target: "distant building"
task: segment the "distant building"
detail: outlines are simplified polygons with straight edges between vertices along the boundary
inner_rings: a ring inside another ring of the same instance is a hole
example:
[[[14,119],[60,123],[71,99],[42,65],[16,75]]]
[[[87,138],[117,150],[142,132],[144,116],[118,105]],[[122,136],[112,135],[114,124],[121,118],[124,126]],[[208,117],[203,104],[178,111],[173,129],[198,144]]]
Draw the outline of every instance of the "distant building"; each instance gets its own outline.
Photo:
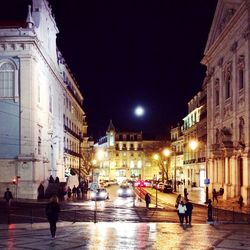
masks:
[[[206,46],[202,62],[207,68],[207,75],[205,81],[207,88],[207,122],[208,139],[207,143],[208,153],[208,176],[211,182],[209,186],[210,192],[214,187],[217,191],[222,187],[224,190],[223,199],[233,198],[237,198],[242,194],[245,204],[250,204],[250,123],[249,115],[250,111],[250,78],[249,74],[250,62],[250,52],[249,48],[250,40],[249,1],[218,1],[218,2]]]
[[[99,173],[99,179],[107,179],[111,180],[116,179],[119,183],[126,179],[140,180],[159,178],[161,173],[159,174],[160,170],[158,165],[153,163],[152,155],[155,150],[159,150],[160,145],[160,141],[154,140],[143,140],[143,132],[134,132],[125,131],[121,132],[116,130],[111,120],[110,122],[105,136],[99,139],[97,143],[94,144],[96,155],[96,169]]]
[[[79,168],[82,148],[86,147],[86,140],[87,126],[83,106],[83,97],[75,80],[56,45],[56,36],[59,32],[47,0],[33,0],[32,13],[29,5],[27,20],[22,23],[8,23],[0,24],[0,144],[0,187],[1,193],[9,186],[18,198],[28,198],[33,199],[37,197],[37,187],[51,175],[54,177],[58,176],[61,181],[65,181],[70,169]],[[14,187],[11,180],[18,176],[18,187]]]
[[[182,129],[183,135],[183,145],[184,151],[183,166],[183,170],[186,184],[194,186],[204,187],[204,181],[206,177],[206,152],[207,130],[206,101],[206,89],[202,89],[189,101],[188,106],[188,114],[183,120],[183,125]],[[197,143],[196,148],[192,148],[190,144],[192,142]]]
[[[172,127],[170,132],[171,136],[171,145],[170,147],[172,151],[171,158],[170,169],[171,175],[171,179],[173,180],[175,176],[175,170],[176,172],[176,180],[179,181],[187,179],[187,175],[185,175],[185,169],[183,163],[183,159],[184,149],[183,151],[184,142],[182,128],[180,124],[179,123],[176,127]]]

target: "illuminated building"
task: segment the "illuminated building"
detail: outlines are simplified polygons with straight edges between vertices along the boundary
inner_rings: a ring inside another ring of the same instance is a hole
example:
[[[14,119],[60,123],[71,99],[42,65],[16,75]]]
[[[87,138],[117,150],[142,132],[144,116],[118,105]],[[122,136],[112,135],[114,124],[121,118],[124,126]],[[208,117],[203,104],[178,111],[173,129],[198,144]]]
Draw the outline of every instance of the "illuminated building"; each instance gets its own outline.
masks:
[[[237,198],[242,194],[245,204],[250,204],[250,136],[250,121],[249,117],[250,109],[250,89],[249,62],[250,54],[249,45],[250,41],[249,16],[249,1],[241,1],[218,1],[214,17],[208,38],[202,62],[207,68],[207,75],[204,82],[207,88],[207,127],[208,135],[207,139],[208,157],[208,173],[211,183],[209,186],[210,190],[224,188],[223,199]]]
[[[206,177],[206,151],[207,131],[206,124],[207,126],[206,107],[206,91],[203,89],[196,94],[188,103],[188,114],[183,120],[183,125],[182,129],[183,137],[183,150],[184,148],[183,165],[184,177],[186,184],[203,187],[204,185],[204,180]],[[194,140],[198,142],[197,148],[191,148],[189,143]]]
[[[132,180],[143,179],[141,180],[149,179],[160,178],[159,167],[152,160],[152,154],[158,150],[163,142],[158,140],[154,140],[144,139],[142,132],[130,132],[126,131],[122,132],[116,130],[111,120],[110,122],[105,136],[99,139],[97,143],[94,145],[96,153],[100,148],[103,152],[103,156],[101,160],[97,161],[99,174],[99,179],[116,180],[119,182],[121,182],[126,179],[134,179]]]
[[[0,151],[0,188],[2,192],[9,186],[13,177],[19,176],[18,180],[17,197],[22,198],[37,198],[37,186],[51,175],[58,176],[61,181],[65,181],[65,177],[71,168],[78,168],[81,156],[80,149],[86,141],[86,134],[87,126],[85,120],[85,114],[82,107],[83,97],[75,80],[56,45],[56,36],[59,32],[47,0],[33,0],[32,13],[29,5],[27,19],[22,23],[6,23],[0,27],[0,118],[0,140],[1,144]]]

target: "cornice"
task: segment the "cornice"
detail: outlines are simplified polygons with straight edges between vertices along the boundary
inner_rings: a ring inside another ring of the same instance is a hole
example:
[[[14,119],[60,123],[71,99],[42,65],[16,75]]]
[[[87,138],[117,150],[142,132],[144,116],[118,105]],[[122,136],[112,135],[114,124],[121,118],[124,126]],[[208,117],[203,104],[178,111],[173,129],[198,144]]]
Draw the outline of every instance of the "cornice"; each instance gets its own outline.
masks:
[[[211,60],[211,58],[214,58],[213,55],[216,51],[227,38],[228,35],[234,32],[234,33],[238,31],[236,30],[234,30],[236,25],[241,22],[241,21],[244,17],[245,19],[244,14],[247,14],[247,10],[245,5],[243,4],[242,4],[237,11],[229,21],[222,32],[220,34],[211,46],[206,52],[206,53],[201,61],[202,64],[204,65],[208,65]],[[234,42],[232,41],[231,47],[232,46]]]

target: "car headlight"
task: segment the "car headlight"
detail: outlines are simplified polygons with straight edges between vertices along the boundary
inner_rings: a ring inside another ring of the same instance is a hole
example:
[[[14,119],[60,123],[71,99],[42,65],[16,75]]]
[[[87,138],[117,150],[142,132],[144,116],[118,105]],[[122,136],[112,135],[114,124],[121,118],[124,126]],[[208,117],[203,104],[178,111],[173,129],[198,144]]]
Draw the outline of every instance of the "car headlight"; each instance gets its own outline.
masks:
[[[118,194],[122,194],[123,192],[122,188],[121,190],[120,188],[118,191]]]
[[[100,195],[100,197],[104,198],[106,195],[106,193],[105,192],[101,192]]]
[[[94,192],[92,192],[90,196],[91,198],[95,198],[96,197],[96,193]]]

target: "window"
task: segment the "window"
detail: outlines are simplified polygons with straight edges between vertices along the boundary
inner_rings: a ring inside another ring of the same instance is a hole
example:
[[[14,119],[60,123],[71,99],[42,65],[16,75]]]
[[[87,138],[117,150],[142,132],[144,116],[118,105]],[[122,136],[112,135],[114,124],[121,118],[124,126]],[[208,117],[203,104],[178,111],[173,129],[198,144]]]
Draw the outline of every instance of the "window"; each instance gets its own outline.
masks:
[[[227,99],[231,97],[231,79],[230,75],[227,75],[225,85],[225,98]]]
[[[215,102],[216,106],[219,106],[219,90],[217,89],[215,93]]]
[[[39,129],[38,132],[38,155],[42,154],[41,153],[41,129]]]
[[[14,98],[15,80],[15,68],[13,64],[11,63],[2,63],[4,64],[0,64],[0,97]]]
[[[240,69],[239,72],[239,90],[243,89],[244,87],[244,73],[243,69]]]

